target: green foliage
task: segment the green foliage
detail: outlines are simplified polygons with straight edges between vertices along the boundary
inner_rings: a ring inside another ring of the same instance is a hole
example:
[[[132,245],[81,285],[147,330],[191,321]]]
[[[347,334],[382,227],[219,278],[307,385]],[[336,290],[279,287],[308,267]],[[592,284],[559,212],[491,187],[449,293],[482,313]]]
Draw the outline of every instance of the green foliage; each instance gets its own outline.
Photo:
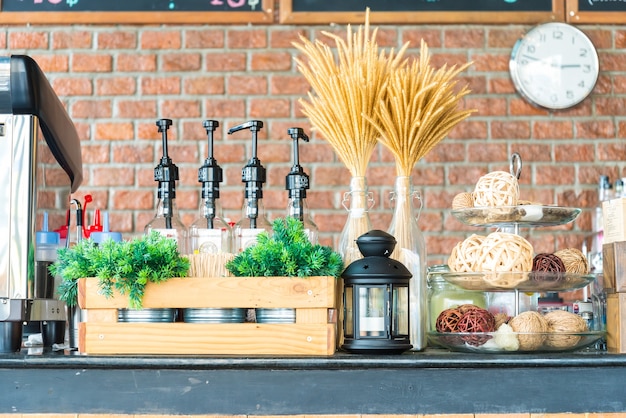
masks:
[[[148,282],[159,283],[173,277],[185,277],[189,269],[189,260],[179,254],[176,241],[161,235],[157,232],[141,236],[128,241],[116,242],[108,239],[97,246],[92,240],[83,240],[70,249],[63,248],[58,251],[58,259],[51,268],[52,273],[61,276],[63,280],[58,289],[60,299],[66,302],[68,306],[74,306],[77,301],[77,279],[85,277],[98,277],[101,293],[111,298],[114,288],[124,295],[128,295],[130,307],[136,309],[141,308],[145,286]]]
[[[257,237],[257,243],[247,248],[226,264],[226,268],[235,276],[329,276],[338,277],[343,269],[343,262],[341,256],[329,247],[317,244],[313,245],[309,240],[303,225],[299,220],[292,217],[274,219],[272,226],[272,234],[261,232]]]

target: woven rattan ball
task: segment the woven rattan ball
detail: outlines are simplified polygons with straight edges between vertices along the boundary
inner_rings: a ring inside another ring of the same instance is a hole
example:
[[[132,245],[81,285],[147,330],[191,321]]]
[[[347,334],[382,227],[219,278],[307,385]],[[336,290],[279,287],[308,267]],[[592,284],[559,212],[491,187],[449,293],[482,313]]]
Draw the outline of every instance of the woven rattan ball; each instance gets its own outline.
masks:
[[[516,234],[500,232],[492,232],[482,242],[479,255],[474,265],[475,271],[494,272],[527,272],[532,269],[533,253],[533,246],[524,238]]]
[[[436,328],[437,332],[457,332],[457,328],[458,322],[462,316],[462,315],[458,310],[453,308],[449,308],[441,312],[438,316],[436,320]]]
[[[548,332],[548,324],[545,318],[539,313],[535,311],[524,311],[513,318],[507,323],[510,325],[514,332],[518,333],[518,338],[520,346],[520,350],[527,351],[534,351],[538,349],[543,345],[546,335],[545,333]]]
[[[454,196],[452,203],[452,210],[469,208],[474,206],[473,196],[472,193],[467,192],[463,192]]]
[[[513,206],[517,204],[519,197],[519,185],[516,177],[505,171],[493,171],[481,177],[476,184],[473,194],[474,206],[481,207]]]
[[[474,234],[460,242],[454,247],[448,260],[449,269],[454,272],[470,272],[475,271],[474,268],[475,263],[480,251],[481,245],[485,238],[484,236]]]
[[[575,248],[567,248],[569,249],[560,250],[554,253],[557,256],[562,260],[565,267],[565,271],[568,273],[579,274],[589,274],[589,264],[587,259],[585,255],[579,250]]]
[[[474,346],[479,346],[487,342],[492,336],[484,334],[495,331],[495,318],[487,309],[476,307],[466,310],[466,311],[457,323],[457,331],[465,333],[477,333],[477,335],[465,335],[462,339],[467,343]]]
[[[560,257],[555,254],[541,253],[534,256],[532,270],[538,272],[554,273],[565,272],[566,270],[563,262]]]
[[[495,329],[498,330],[502,324],[507,324],[510,319],[509,315],[503,312],[501,312],[494,315],[495,321]]]
[[[576,314],[561,310],[555,310],[543,315],[548,325],[548,335],[545,342],[547,346],[563,349],[572,348],[576,346],[582,337],[578,335],[571,335],[576,333],[580,333],[588,331],[587,323],[583,318]],[[560,334],[569,334],[567,335],[558,335]]]

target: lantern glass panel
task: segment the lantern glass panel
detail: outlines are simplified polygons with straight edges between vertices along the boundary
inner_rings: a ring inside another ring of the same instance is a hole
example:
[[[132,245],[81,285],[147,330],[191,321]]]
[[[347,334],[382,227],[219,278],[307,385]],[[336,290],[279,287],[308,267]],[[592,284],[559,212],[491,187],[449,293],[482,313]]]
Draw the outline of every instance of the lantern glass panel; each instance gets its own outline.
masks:
[[[392,337],[404,336],[408,336],[409,332],[409,314],[408,310],[409,304],[409,300],[408,287],[394,287],[393,289],[392,308],[393,312],[392,316],[393,320],[392,333]]]
[[[354,317],[353,302],[353,287],[347,285],[344,289],[344,307],[345,311],[344,326],[344,335],[349,338],[354,338],[354,325],[353,321]]]
[[[385,316],[386,298],[387,289],[386,286],[376,286],[372,287],[358,286],[359,303],[358,316],[360,337],[387,337]]]

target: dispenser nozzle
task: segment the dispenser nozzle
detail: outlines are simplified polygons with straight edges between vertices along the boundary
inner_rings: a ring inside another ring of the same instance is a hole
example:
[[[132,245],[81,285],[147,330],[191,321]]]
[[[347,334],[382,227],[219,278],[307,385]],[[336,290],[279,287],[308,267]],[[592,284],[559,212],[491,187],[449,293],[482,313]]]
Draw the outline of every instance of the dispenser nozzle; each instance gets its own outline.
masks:
[[[296,215],[302,222],[304,216],[303,209],[302,200],[306,198],[306,190],[309,189],[309,176],[304,171],[299,162],[299,144],[298,139],[302,139],[306,142],[310,141],[308,137],[304,132],[302,128],[288,128],[288,134],[293,138],[293,165],[291,170],[286,177],[286,190],[288,190],[289,198],[298,200],[300,202],[295,206],[300,209]]]
[[[245,194],[249,208],[248,215],[250,221],[250,228],[256,228],[256,219],[259,215],[258,202],[263,196],[263,191],[262,186],[266,179],[266,171],[257,157],[257,133],[263,126],[263,121],[253,120],[231,128],[228,131],[229,134],[245,129],[250,129],[252,133],[252,144],[251,151],[252,155],[247,165],[242,170],[242,182],[246,183]]]
[[[222,170],[213,156],[213,134],[217,127],[219,127],[219,122],[215,120],[204,120],[203,125],[206,130],[208,139],[208,156],[203,166],[198,169],[198,180],[202,185],[202,198],[206,200],[206,209],[207,228],[213,229],[213,220],[216,216],[215,199],[219,197],[219,184],[223,178]]]
[[[172,119],[159,119],[156,123],[159,132],[162,133],[163,155],[160,163],[154,170],[154,180],[159,183],[158,190],[158,198],[163,200],[164,206],[164,215],[166,223],[166,228],[170,229],[173,210],[172,198],[173,200],[176,194],[175,189],[175,183],[179,178],[178,168],[168,156],[167,143],[167,132],[172,123]]]

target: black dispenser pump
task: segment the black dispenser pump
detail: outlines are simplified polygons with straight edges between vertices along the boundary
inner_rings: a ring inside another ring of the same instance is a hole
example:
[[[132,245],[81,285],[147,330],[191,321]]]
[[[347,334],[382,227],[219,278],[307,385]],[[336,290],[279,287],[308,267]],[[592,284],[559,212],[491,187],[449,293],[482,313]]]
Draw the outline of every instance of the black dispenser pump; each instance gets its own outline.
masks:
[[[223,178],[222,168],[218,164],[213,153],[213,136],[214,132],[219,126],[219,122],[215,120],[204,120],[203,125],[206,130],[208,139],[208,157],[205,161],[203,166],[198,169],[198,180],[202,185],[202,190],[201,195],[206,205],[206,211],[205,215],[208,230],[213,228],[213,221],[216,215],[216,209],[215,200],[219,198],[220,193],[219,188]]]
[[[252,142],[251,153],[252,155],[247,164],[242,170],[242,180],[245,184],[245,198],[247,206],[246,216],[249,220],[249,227],[253,229],[257,227],[257,220],[259,217],[259,199],[263,199],[263,185],[266,180],[266,171],[257,157],[257,134],[263,127],[263,121],[252,120],[229,129],[229,134],[245,129],[249,129],[252,133]]]
[[[165,220],[166,228],[171,230],[172,226],[173,206],[173,201],[176,197],[176,188],[175,184],[179,179],[178,167],[172,161],[168,154],[168,145],[167,132],[172,124],[172,119],[159,119],[156,123],[158,130],[162,136],[162,146],[163,154],[160,163],[154,168],[154,180],[158,182],[158,189],[157,196],[164,203],[163,214]]]
[[[302,202],[306,197],[306,192],[309,187],[309,177],[304,171],[299,162],[299,144],[298,140],[301,139],[306,142],[309,142],[309,138],[304,132],[302,128],[294,128],[288,128],[288,133],[293,140],[293,165],[290,172],[286,177],[286,190],[288,190],[289,199],[296,199],[297,201],[295,205],[294,213],[289,214],[297,218],[301,221],[304,221],[304,208]]]

